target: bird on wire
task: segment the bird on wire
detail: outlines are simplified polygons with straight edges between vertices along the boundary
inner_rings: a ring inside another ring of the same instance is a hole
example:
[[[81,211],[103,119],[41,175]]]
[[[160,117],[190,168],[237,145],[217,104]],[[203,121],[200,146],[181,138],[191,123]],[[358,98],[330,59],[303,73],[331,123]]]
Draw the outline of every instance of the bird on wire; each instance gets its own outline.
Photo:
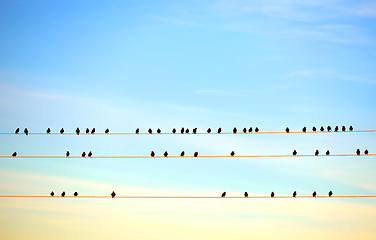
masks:
[[[287,126],[285,130],[287,134],[288,133],[290,132],[290,131],[288,127]]]
[[[198,152],[195,152],[194,155],[194,157],[198,157]]]
[[[252,133],[253,129],[251,126],[248,130],[249,133]]]
[[[47,134],[50,134],[51,133],[51,129],[49,127],[46,131]]]
[[[329,191],[328,196],[331,197],[332,197],[333,193],[332,191]]]
[[[315,156],[318,156],[319,155],[319,151],[317,149],[315,152]]]
[[[92,157],[92,153],[91,150],[88,154],[88,157]]]
[[[151,155],[150,153],[151,157],[152,157],[156,156],[155,155],[154,151],[151,151]]]
[[[327,157],[328,156],[330,155],[330,151],[328,149],[326,152]]]
[[[12,157],[16,157],[17,156],[17,152],[14,152],[12,155]]]
[[[66,153],[66,157],[69,157],[70,156],[70,152],[68,150]]]
[[[168,152],[166,151],[165,150],[164,157],[168,157]]]
[[[185,153],[183,150],[180,155],[182,157],[184,157]]]
[[[306,133],[306,127],[303,127],[302,132]]]
[[[334,131],[337,132],[338,132],[339,128],[340,127],[336,126]]]
[[[182,127],[180,132],[182,133],[180,134],[184,134],[184,127]]]
[[[94,134],[95,132],[95,128],[93,128],[91,132],[91,134]]]
[[[86,153],[84,151],[82,154],[83,159],[86,155]]]
[[[173,127],[172,133],[175,134],[176,133],[176,129],[174,128]]]
[[[80,134],[80,130],[77,126],[76,133],[78,136]]]
[[[75,191],[74,196],[77,197],[78,195],[77,191],[76,193]]]
[[[226,192],[223,192],[221,196],[222,198],[226,196]]]
[[[60,133],[60,134],[64,134],[64,128],[61,128]]]
[[[188,134],[189,133],[189,129],[187,128],[185,132],[186,133]]]
[[[243,133],[246,134],[247,133],[247,129],[245,128],[243,128]]]
[[[293,152],[293,156],[296,156],[297,155],[297,151],[295,149]]]
[[[222,130],[221,128],[218,128],[218,132],[219,134],[223,131]]]
[[[330,132],[331,131],[331,127],[329,126],[327,126],[327,131]]]
[[[246,191],[244,194],[244,197],[248,198],[246,197],[248,197],[248,193]]]
[[[211,128],[208,128],[207,131],[208,134],[212,133],[211,132]]]
[[[237,128],[235,126],[233,129],[233,134],[236,134],[237,132]]]
[[[50,196],[54,197],[52,196],[54,196],[54,193],[53,190],[50,194]]]
[[[116,195],[117,194],[113,191],[111,194],[111,196],[113,199]]]
[[[85,130],[86,134],[89,134],[90,131],[89,128],[86,128],[86,132]]]
[[[257,126],[255,129],[256,134],[258,131],[259,133],[259,128]]]
[[[149,135],[150,134],[152,134],[152,129],[150,127],[148,130]]]
[[[369,153],[367,149],[364,151],[365,156],[366,155],[368,155],[368,153]]]
[[[62,197],[65,197],[66,194],[64,190],[61,194]]]
[[[351,131],[353,131],[353,126],[350,126],[349,129]]]
[[[105,134],[108,134],[109,133],[109,129],[108,128],[105,130]]]
[[[314,197],[316,197],[317,194],[315,190],[312,195]]]
[[[140,131],[138,127],[135,132],[137,134],[139,134],[139,130]]]
[[[18,127],[15,131],[15,134],[19,134],[20,130]]]
[[[360,149],[357,149],[356,152],[356,153],[359,157],[360,153]]]
[[[314,132],[316,132],[317,128],[316,130],[316,127],[313,127],[312,130]]]
[[[158,128],[157,131],[158,134],[161,134],[161,129]]]
[[[235,154],[235,152],[233,151],[229,154],[233,157]]]
[[[29,132],[27,128],[25,128],[24,131],[25,135],[28,135]]]
[[[293,197],[296,198],[297,194],[297,192],[295,190],[293,193]]]
[[[320,131],[324,131],[324,127],[322,125],[320,128]]]
[[[193,134],[196,134],[197,132],[197,128],[194,128],[193,130]]]
[[[271,192],[271,198],[274,198],[275,195],[274,192]]]
[[[346,127],[344,126],[342,126],[342,131],[345,132],[346,131]]]

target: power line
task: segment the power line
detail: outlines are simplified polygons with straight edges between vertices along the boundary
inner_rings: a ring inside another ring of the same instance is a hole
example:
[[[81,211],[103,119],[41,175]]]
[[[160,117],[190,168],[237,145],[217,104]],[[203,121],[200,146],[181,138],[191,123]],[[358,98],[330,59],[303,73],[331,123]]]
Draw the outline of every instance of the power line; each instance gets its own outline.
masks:
[[[272,197],[270,196],[250,196],[246,197],[242,196],[228,196],[224,197],[216,196],[117,196],[113,198],[142,199],[220,199],[218,198],[227,199],[238,199],[243,198],[256,199],[277,198],[281,199],[294,198],[376,198],[376,196],[359,196],[355,195],[355,196],[315,196],[317,197],[309,196],[295,196],[297,197],[289,196],[276,196]],[[105,198],[112,198],[112,196],[66,196],[62,197],[60,196],[28,195],[0,195],[0,198],[98,198],[96,199]]]

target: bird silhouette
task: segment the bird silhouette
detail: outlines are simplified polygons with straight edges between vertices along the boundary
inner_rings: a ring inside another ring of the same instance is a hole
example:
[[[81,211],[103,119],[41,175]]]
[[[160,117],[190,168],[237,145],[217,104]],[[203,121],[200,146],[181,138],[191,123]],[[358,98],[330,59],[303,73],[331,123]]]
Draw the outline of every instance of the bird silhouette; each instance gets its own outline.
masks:
[[[218,132],[219,134],[223,131],[222,130],[221,128],[218,128]]]
[[[316,127],[313,127],[312,130],[314,132],[316,132],[317,128],[316,130]]]
[[[49,127],[46,131],[47,134],[50,134],[51,133],[51,129]]]
[[[318,156],[319,155],[319,151],[317,149],[315,152],[315,156]]]
[[[180,155],[182,157],[184,157],[185,153],[183,150]]]
[[[82,154],[82,157],[85,157],[86,155],[86,153],[84,151]]]
[[[293,197],[296,198],[297,194],[295,190],[293,193]]]
[[[275,195],[274,192],[271,192],[271,196],[273,199]]]
[[[151,151],[151,155],[150,153],[151,157],[152,157],[156,156],[155,155],[154,151]]]
[[[164,157],[168,157],[168,152],[166,151],[165,150]]]
[[[306,127],[303,127],[302,132],[306,133],[304,132],[306,132]]]
[[[254,130],[253,129],[251,126],[248,130],[249,134],[250,133]]]
[[[194,128],[193,131],[194,134],[198,133],[197,132],[197,128]]]
[[[176,133],[176,129],[174,128],[173,127],[172,133],[175,134]]]
[[[248,197],[248,193],[246,191],[244,194],[244,197],[248,198],[246,197]]]
[[[64,132],[64,128],[61,128],[60,133],[63,134]]]
[[[336,126],[334,131],[337,132],[338,132],[339,128],[340,127]]]
[[[353,126],[350,126],[349,129],[351,131],[353,131]]]
[[[290,131],[288,127],[287,126],[285,130],[287,134],[288,132],[289,134],[289,130]]]
[[[297,151],[295,149],[293,152],[293,156],[296,156],[297,155]]]
[[[257,126],[255,129],[256,134],[258,131],[259,133],[259,128]]]
[[[328,196],[331,197],[332,197],[333,193],[332,191],[329,191]]]
[[[236,154],[234,152],[233,150],[230,154],[232,157]]]
[[[320,131],[324,131],[324,127],[322,125],[320,128]]]
[[[66,157],[69,157],[70,156],[70,152],[68,150],[66,153]]]
[[[65,197],[65,193],[66,194],[64,190],[61,195],[63,197]]]
[[[327,131],[330,132],[331,131],[331,127],[329,126],[327,126]]]
[[[233,134],[236,134],[237,132],[237,128],[235,126],[233,129]]]
[[[140,131],[138,127],[135,132],[137,134],[139,134],[139,130]]]
[[[78,136],[80,134],[80,130],[77,126],[76,133]]]
[[[88,157],[92,157],[92,153],[91,150],[88,154]]]
[[[186,133],[188,134],[189,133],[189,129],[187,128],[185,132]]]
[[[226,196],[226,192],[223,192],[221,196],[221,197],[225,197]]]
[[[89,128],[86,128],[86,132],[85,130],[86,134],[89,134],[90,131]]]
[[[152,134],[152,129],[150,127],[148,130],[149,135],[150,134]]]
[[[317,194],[315,190],[312,195],[314,197],[316,197]]]
[[[368,153],[369,153],[367,149],[364,151],[365,156],[366,155],[368,155]]]
[[[207,130],[207,134],[208,132],[210,135],[211,131],[211,128],[208,128]]]
[[[91,132],[91,134],[94,134],[95,132],[95,128],[93,128]]]
[[[18,127],[15,131],[15,134],[19,134],[20,130]]]
[[[327,157],[328,156],[330,155],[330,151],[328,149],[326,152]]]
[[[161,132],[161,131],[158,127],[157,132],[159,135]]]
[[[109,133],[109,129],[107,128],[105,131],[106,135],[107,134]]]
[[[52,191],[50,194],[50,196],[54,196],[54,192]]]
[[[181,134],[184,134],[184,127],[182,127],[181,130]]]
[[[24,131],[25,135],[28,135],[29,132],[27,128],[25,128]]]
[[[116,195],[117,194],[113,191],[111,194],[111,196],[113,199]]]
[[[346,131],[346,127],[344,126],[342,126],[342,131],[345,132]]]
[[[195,152],[194,155],[194,157],[198,157],[198,152]]]
[[[357,149],[356,153],[359,157],[360,153],[360,149]]]
[[[243,133],[246,134],[247,133],[247,129],[245,128],[243,128]]]
[[[77,191],[76,193],[75,191],[74,196],[77,197],[78,195]]]
[[[17,152],[14,152],[12,155],[12,157],[16,157],[17,156]]]

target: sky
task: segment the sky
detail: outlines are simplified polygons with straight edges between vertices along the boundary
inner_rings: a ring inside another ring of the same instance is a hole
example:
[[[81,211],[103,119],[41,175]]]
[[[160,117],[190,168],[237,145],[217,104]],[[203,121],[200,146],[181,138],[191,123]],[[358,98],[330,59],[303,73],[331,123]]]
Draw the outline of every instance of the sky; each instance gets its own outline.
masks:
[[[376,118],[376,1],[314,0],[256,0],[108,1],[16,1],[0,0],[0,132],[13,132],[17,128],[28,128],[30,132],[44,132],[48,127],[57,133],[63,126],[66,132],[95,127],[98,132],[134,132],[137,127],[144,133],[150,128],[169,132],[174,128],[198,128],[199,132],[220,127],[226,132],[245,127],[259,127],[261,131],[283,131],[287,126],[292,131],[299,131],[304,127],[353,126],[355,130],[374,130]],[[114,239],[120,236],[135,239],[250,239],[293,238],[376,239],[376,203],[374,199],[66,199],[57,198],[28,199],[1,198],[0,203],[0,239],[67,239]],[[226,190],[228,196],[241,196],[246,190],[250,195],[265,196],[274,191],[277,196],[291,195],[294,190],[300,195],[310,195],[315,190],[321,197],[331,190],[337,195],[376,195],[375,157],[294,158],[100,159],[0,159],[0,195],[47,195],[52,191],[59,195],[63,190],[70,196],[76,191],[81,195],[109,195],[113,190],[119,195],[218,196]],[[145,156],[154,150],[158,156],[167,150],[170,155],[178,155],[183,150],[190,155],[197,151],[202,155],[229,155],[232,150],[238,155],[257,155],[290,154],[295,149],[301,154],[313,154],[317,148],[323,154],[327,149],[333,154],[354,154],[357,148],[376,153],[376,137],[375,133],[338,133],[334,134],[216,135],[65,136],[55,135],[0,135],[0,156],[10,155],[15,151],[20,155],[64,155],[68,149],[74,157],[90,151],[96,156]]]

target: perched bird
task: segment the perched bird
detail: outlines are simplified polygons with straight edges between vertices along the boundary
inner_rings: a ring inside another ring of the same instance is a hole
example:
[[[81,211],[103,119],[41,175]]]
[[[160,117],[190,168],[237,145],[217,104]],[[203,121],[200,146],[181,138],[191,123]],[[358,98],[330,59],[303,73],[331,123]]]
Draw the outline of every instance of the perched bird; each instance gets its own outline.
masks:
[[[316,197],[317,194],[315,190],[312,195],[314,197]]]
[[[253,129],[251,126],[248,130],[249,134],[250,133],[254,130]]]
[[[247,129],[245,128],[243,128],[243,133],[246,134],[247,133]]]
[[[293,196],[295,199],[297,194],[295,190],[293,193]]]
[[[316,127],[313,127],[312,130],[314,132],[316,132],[317,128],[316,130]]]
[[[319,155],[319,151],[317,149],[315,152],[315,156],[318,156]]]
[[[222,130],[221,128],[218,128],[218,132],[219,134],[223,131]]]
[[[186,152],[182,151],[180,156],[183,157],[184,157],[185,153]]]
[[[188,134],[189,133],[189,129],[187,128],[185,132],[186,133]]]
[[[68,150],[66,153],[66,157],[69,157],[70,156],[70,152]]]
[[[208,128],[207,130],[207,134],[208,132],[210,135],[211,131],[211,128]]]
[[[221,197],[225,197],[226,196],[226,192],[223,192],[221,196]]]
[[[256,134],[258,131],[259,133],[259,128],[257,126],[255,129]]]
[[[18,134],[20,130],[18,127],[15,131],[15,134]]]
[[[366,155],[368,155],[368,153],[369,153],[367,149],[364,151],[365,156]]]
[[[47,134],[50,134],[51,133],[51,129],[49,127],[46,131]]]
[[[66,194],[64,190],[61,195],[63,197],[65,197],[65,193]]]
[[[86,132],[85,130],[86,134],[89,134],[90,131],[89,128],[86,128]]]
[[[285,130],[287,134],[288,132],[289,134],[289,130],[290,131],[288,127],[287,126]]]
[[[27,128],[25,128],[24,131],[25,135],[28,135],[29,132]]]
[[[111,194],[111,196],[113,199],[116,195],[117,194],[113,191]]]
[[[140,131],[138,127],[135,132],[137,134],[139,134],[139,130]]]
[[[235,126],[233,129],[233,134],[236,134],[237,132],[237,128]]]
[[[86,153],[84,151],[82,154],[82,157],[85,157],[86,155]]]
[[[88,157],[92,157],[92,153],[91,150],[88,154]]]
[[[77,126],[76,133],[78,136],[80,134],[80,130]]]
[[[193,131],[194,134],[198,133],[197,132],[197,128],[194,128]]]
[[[60,133],[63,134],[64,132],[64,128],[61,128]]]
[[[50,194],[50,196],[54,196],[54,192],[52,191]]]
[[[248,197],[248,193],[246,191],[244,194],[244,197],[248,198],[246,197]]]
[[[327,157],[329,154],[330,156],[330,151],[328,149],[326,152]]]
[[[12,155],[12,157],[16,157],[17,156],[17,152],[14,152]]]
[[[91,134],[94,134],[95,132],[95,128],[93,128],[91,132]]]
[[[106,135],[107,134],[109,133],[109,129],[107,128],[105,131]]]
[[[161,132],[161,131],[158,127],[157,132],[159,135]]]
[[[351,125],[349,128],[350,131],[353,131],[353,127]]]
[[[78,195],[77,191],[76,193],[75,191],[74,196],[77,197]]]
[[[329,126],[327,126],[327,131],[330,132],[331,131],[331,127]]]
[[[150,153],[151,157],[152,157],[156,156],[155,155],[154,151],[151,151],[151,155]]]
[[[329,191],[328,195],[330,198],[333,194],[333,192],[331,191]]]
[[[152,134],[152,130],[153,129],[149,128],[148,133],[151,134]]]
[[[165,150],[164,157],[167,157],[168,156],[168,152],[166,151]]]
[[[271,192],[271,196],[273,199],[275,195],[274,192]]]
[[[324,127],[322,126],[321,125],[320,131],[324,131]]]
[[[303,127],[302,132],[306,133],[304,132],[306,132],[306,127]]]
[[[295,149],[293,152],[293,156],[296,156],[297,155],[297,151]]]
[[[182,127],[181,130],[181,134],[184,134],[184,127]]]
[[[360,151],[361,150],[357,149],[356,153],[359,157],[360,153]]]
[[[230,154],[232,157],[236,154],[234,152],[233,150]]]
[[[342,131],[345,132],[346,131],[346,127],[344,126],[342,126]]]
[[[336,126],[334,131],[337,132],[338,132],[339,128],[340,127]]]
[[[198,152],[195,152],[194,155],[194,157],[198,157]]]
[[[173,127],[172,133],[176,134],[174,133],[176,133],[176,129],[174,128]]]

